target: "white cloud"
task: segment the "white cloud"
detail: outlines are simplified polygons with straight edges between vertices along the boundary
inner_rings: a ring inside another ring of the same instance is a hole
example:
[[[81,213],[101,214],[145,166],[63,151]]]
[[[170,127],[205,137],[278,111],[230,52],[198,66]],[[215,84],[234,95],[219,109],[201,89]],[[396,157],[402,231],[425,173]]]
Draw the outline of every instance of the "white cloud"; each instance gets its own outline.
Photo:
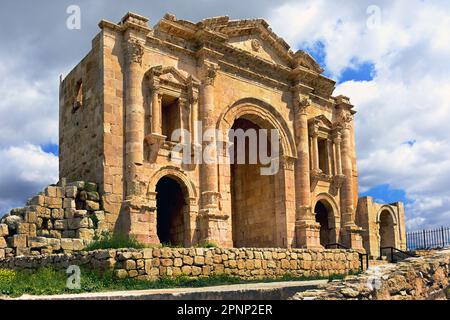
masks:
[[[357,142],[361,189],[366,190],[377,185],[388,183],[395,188],[403,189],[414,202],[406,206],[408,227],[412,229],[450,224],[450,200],[448,193],[450,186],[450,133],[447,126],[450,122],[450,40],[448,33],[450,26],[450,3],[446,1],[377,1],[381,14],[381,23],[376,29],[368,29],[366,24],[368,17],[366,10],[373,1],[355,1],[351,3],[320,1],[289,2],[279,7],[273,14],[270,20],[275,31],[299,48],[313,48],[318,41],[324,44],[326,69],[337,79],[345,69],[363,62],[371,62],[375,68],[375,78],[370,81],[349,81],[339,85],[335,94],[345,94],[351,98],[358,112],[356,118]],[[406,141],[417,141],[412,147]]]
[[[0,216],[4,214],[10,208],[16,206],[23,206],[26,199],[49,184],[56,183],[58,179],[58,157],[44,152],[41,148],[30,144],[28,144],[18,147],[17,146],[0,149],[0,162],[2,165],[0,172]]]

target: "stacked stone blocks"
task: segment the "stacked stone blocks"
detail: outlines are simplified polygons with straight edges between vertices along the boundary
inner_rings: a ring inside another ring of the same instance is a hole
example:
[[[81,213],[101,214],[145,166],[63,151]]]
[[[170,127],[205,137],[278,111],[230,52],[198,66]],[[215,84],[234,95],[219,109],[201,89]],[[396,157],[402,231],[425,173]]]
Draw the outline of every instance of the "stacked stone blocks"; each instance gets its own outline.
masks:
[[[108,228],[105,221],[106,214],[101,208],[101,198],[97,190],[97,185],[93,183],[80,181],[67,184],[63,183],[50,186],[29,200],[26,207],[12,210],[0,220],[0,258],[24,255],[33,255],[77,251],[81,250],[97,235]]]
[[[346,274],[359,271],[359,256],[357,252],[352,250],[320,250],[298,249],[259,249],[253,248],[233,249],[211,248],[148,248],[144,249],[123,249],[99,250],[88,252],[77,252],[61,254],[6,258],[0,260],[0,268],[6,268],[18,270],[35,270],[44,266],[52,266],[63,271],[70,265],[84,266],[96,270],[102,270],[113,269],[116,278],[134,278],[142,280],[154,280],[164,277],[176,277],[180,276],[197,277],[226,274],[246,279],[284,276],[282,275],[326,277],[338,274]]]

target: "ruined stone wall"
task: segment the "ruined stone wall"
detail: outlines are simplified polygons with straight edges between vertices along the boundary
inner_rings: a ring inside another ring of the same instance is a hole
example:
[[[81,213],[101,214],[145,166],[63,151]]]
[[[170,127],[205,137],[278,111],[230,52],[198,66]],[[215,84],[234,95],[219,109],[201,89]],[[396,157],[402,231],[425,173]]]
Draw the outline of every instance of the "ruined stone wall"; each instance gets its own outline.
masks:
[[[373,257],[377,258],[380,254],[380,243],[381,239],[380,230],[380,214],[384,212],[388,213],[393,224],[392,227],[393,228],[392,232],[394,237],[393,246],[402,250],[406,250],[406,233],[404,219],[404,207],[402,203],[386,204],[375,203],[372,197],[363,197],[358,200],[357,215],[356,223],[367,231],[363,233],[363,242],[365,250]]]
[[[108,228],[105,222],[108,213],[101,209],[101,197],[97,191],[97,184],[87,182],[76,182],[65,185],[62,181],[59,186],[49,186],[45,190],[29,200],[26,207],[12,210],[0,220],[0,258],[24,255],[34,255],[78,251],[83,249],[94,237]]]
[[[407,259],[397,264],[392,264],[370,268],[369,271],[358,276],[348,277],[344,280],[340,281],[335,281],[327,284],[321,289],[308,291],[296,294],[293,299],[338,300],[342,299],[373,300],[413,300],[436,299],[450,299],[450,250],[434,252],[421,257]]]
[[[319,276],[326,277],[330,275],[345,274],[358,271],[359,267],[359,256],[357,252],[344,250],[268,249],[247,249],[193,248],[189,249],[177,248],[149,248],[140,250],[133,249],[113,250],[100,250],[89,252],[75,252],[71,254],[60,254],[56,255],[0,259],[0,268],[6,268],[18,270],[35,270],[41,267],[50,266],[64,270],[70,265],[86,266],[92,269],[102,270],[110,268],[114,268],[114,274],[120,278],[136,278],[144,280],[152,280],[166,276],[179,276],[183,275],[193,277],[227,274],[243,278],[274,277],[285,275],[304,276]]]
[[[103,180],[103,99],[103,89],[101,47],[100,37],[96,36],[92,43],[92,48],[88,55],[67,75],[60,85],[59,128],[59,160],[60,178],[64,177],[72,181],[92,181],[98,184],[102,184]]]

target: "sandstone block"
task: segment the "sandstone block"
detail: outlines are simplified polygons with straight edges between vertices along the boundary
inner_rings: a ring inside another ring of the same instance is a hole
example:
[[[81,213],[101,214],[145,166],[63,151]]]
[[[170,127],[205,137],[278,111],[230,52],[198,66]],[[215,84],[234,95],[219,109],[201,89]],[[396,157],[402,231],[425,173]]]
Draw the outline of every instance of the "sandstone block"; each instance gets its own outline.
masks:
[[[75,238],[76,234],[75,230],[65,230],[63,231],[62,232],[62,237],[65,238]]]
[[[124,279],[128,277],[128,272],[124,269],[117,269],[119,270],[115,270],[114,273],[115,277],[117,277],[119,279]]]
[[[65,209],[72,208],[74,209],[76,207],[75,200],[70,198],[64,198],[63,203],[63,208]]]
[[[128,270],[128,275],[130,278],[134,278],[138,276],[139,274],[137,270],[130,270],[129,272]]]
[[[5,237],[9,235],[8,225],[6,224],[0,224],[0,237]]]
[[[67,224],[67,220],[55,220],[53,226],[55,230],[63,230],[67,229],[68,225]]]
[[[46,247],[48,244],[47,238],[41,237],[29,237],[28,240],[28,246],[33,249],[37,249]]]
[[[7,243],[4,237],[0,237],[0,249],[3,249],[7,247]]]
[[[64,219],[64,210],[62,209],[52,209],[52,212],[51,217],[54,219]]]
[[[36,195],[38,196],[33,197],[30,202],[31,205],[44,206],[45,204],[45,196],[41,195]]]
[[[73,242],[73,240],[71,239],[61,239],[61,248],[64,250],[72,251],[74,247]]]
[[[188,256],[184,256],[183,261],[184,264],[187,265],[192,265],[194,261],[194,259],[192,257]]]
[[[65,189],[65,197],[74,199],[75,197],[76,199],[77,191],[77,187],[73,186],[66,186]]]
[[[4,259],[6,255],[6,254],[4,249],[0,249],[0,259]]]
[[[202,269],[201,267],[193,266],[192,269],[192,275],[194,276],[198,276],[202,274]]]
[[[52,238],[57,239],[61,239],[62,236],[60,231],[56,230],[50,230],[49,232],[49,236]]]
[[[130,259],[131,260],[126,260],[125,263],[125,269],[128,270],[132,270],[136,269],[136,263],[135,261]]]
[[[61,198],[46,196],[45,199],[45,203],[48,208],[53,209],[58,209],[62,208],[62,198]]]
[[[81,222],[81,218],[74,218],[72,219],[67,219],[67,226],[69,230],[76,230],[82,227],[80,226]]]
[[[153,252],[151,251],[154,251],[150,248],[147,248],[143,249],[143,258],[146,259],[151,259],[153,256]]]
[[[192,271],[192,267],[190,266],[183,266],[181,269],[183,275],[187,275],[187,276],[191,275]]]
[[[205,264],[205,258],[202,256],[195,256],[194,259],[194,265],[201,266]]]
[[[174,261],[174,266],[177,267],[181,267],[183,264],[183,262],[181,258],[175,258]]]
[[[74,218],[84,218],[87,214],[88,213],[87,210],[75,210],[74,213]]]
[[[77,188],[78,189],[79,189],[83,190],[85,186],[85,182],[83,181],[73,181],[75,182],[70,182],[66,184],[66,187],[69,187],[73,186]]]
[[[90,241],[93,239],[95,233],[93,229],[83,228],[81,228],[76,231],[76,237],[83,240]]]
[[[86,203],[86,209],[90,211],[98,211],[100,208],[100,206],[98,202],[94,202],[94,201],[87,200]]]
[[[83,240],[81,239],[73,239],[73,250],[76,251],[80,251],[84,249],[85,245]]]

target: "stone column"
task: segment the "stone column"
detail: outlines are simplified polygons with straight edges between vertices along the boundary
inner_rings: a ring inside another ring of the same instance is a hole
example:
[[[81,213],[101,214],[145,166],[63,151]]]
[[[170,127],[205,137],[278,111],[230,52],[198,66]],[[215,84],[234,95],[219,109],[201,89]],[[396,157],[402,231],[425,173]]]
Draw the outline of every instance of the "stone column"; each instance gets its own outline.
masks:
[[[295,112],[294,124],[297,150],[297,159],[295,167],[295,181],[296,203],[296,247],[311,248],[320,247],[320,225],[316,223],[312,212],[311,203],[310,157],[309,152],[309,135],[307,113],[307,109],[311,104],[311,100],[297,94],[296,93],[294,102]]]
[[[225,247],[232,245],[231,234],[231,230],[229,227],[229,216],[221,214],[219,206],[220,194],[218,191],[218,172],[217,149],[217,138],[215,135],[216,122],[214,94],[214,86],[218,68],[215,64],[204,63],[201,70],[200,103],[200,109],[203,127],[203,133],[208,132],[208,135],[202,139],[203,153],[203,158],[200,167],[200,175],[201,207],[200,211],[201,221],[201,242],[212,242]]]
[[[335,175],[342,175],[342,170],[341,151],[341,140],[342,142],[340,130],[339,128],[335,133],[333,137],[334,150],[335,170]]]
[[[153,85],[152,92],[152,133],[158,134],[162,134],[162,120],[161,113],[162,115],[161,104],[162,98],[159,93],[159,88],[157,85]]]
[[[342,210],[343,208],[342,216],[344,227],[351,226],[355,225],[354,220],[354,215],[355,207],[353,201],[353,176],[351,156],[351,142],[350,129],[352,118],[350,114],[344,114],[342,122],[342,169],[345,179],[342,189]]]
[[[327,156],[327,174],[331,176],[333,176],[335,173],[333,169],[334,165],[333,149],[333,145],[331,140],[329,139],[326,140]]]
[[[144,52],[144,48],[142,43],[138,39],[134,39],[128,36],[125,45],[126,54],[125,81],[126,86],[125,95],[125,138],[126,194],[127,198],[140,195],[139,184],[137,181],[137,175],[138,167],[142,166],[144,157],[144,123],[145,113],[142,98],[142,78],[143,78],[141,65]]]
[[[341,152],[342,160],[342,170],[345,177],[341,191],[341,213],[343,229],[342,236],[342,242],[347,246],[354,249],[364,251],[362,240],[362,229],[355,224],[355,217],[356,205],[354,202],[354,193],[358,190],[354,190],[353,177],[352,152],[351,129],[353,121],[353,117],[347,107],[344,107],[341,111],[341,117],[340,126],[342,126],[342,148]]]
[[[313,124],[310,128],[310,133],[312,140],[312,165],[313,163],[312,171],[315,172],[319,172],[321,171],[319,167],[319,161],[318,142],[318,129],[317,125]]]

